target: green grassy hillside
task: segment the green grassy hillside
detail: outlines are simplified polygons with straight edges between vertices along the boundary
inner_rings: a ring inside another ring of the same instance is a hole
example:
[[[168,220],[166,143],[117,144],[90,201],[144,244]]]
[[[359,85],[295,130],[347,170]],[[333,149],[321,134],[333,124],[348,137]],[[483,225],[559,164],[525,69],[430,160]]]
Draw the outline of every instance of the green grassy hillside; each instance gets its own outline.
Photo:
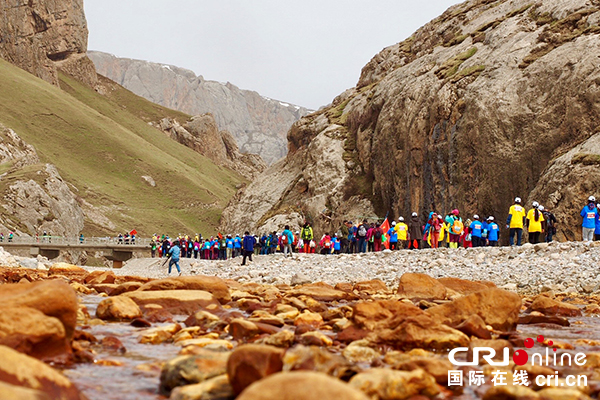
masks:
[[[0,122],[16,131],[24,140],[35,147],[42,162],[55,164],[64,179],[76,188],[75,193],[96,207],[104,207],[106,216],[116,224],[118,232],[135,228],[142,234],[149,235],[155,232],[210,234],[217,226],[221,211],[235,192],[242,178],[233,171],[215,165],[210,160],[166,137],[163,133],[149,125],[148,121],[157,121],[163,115],[184,121],[187,115],[166,109],[138,97],[115,84],[105,97],[68,76],[61,76],[61,90],[0,59]],[[113,234],[86,220],[85,234]],[[156,187],[152,187],[141,178],[149,174],[156,182]]]

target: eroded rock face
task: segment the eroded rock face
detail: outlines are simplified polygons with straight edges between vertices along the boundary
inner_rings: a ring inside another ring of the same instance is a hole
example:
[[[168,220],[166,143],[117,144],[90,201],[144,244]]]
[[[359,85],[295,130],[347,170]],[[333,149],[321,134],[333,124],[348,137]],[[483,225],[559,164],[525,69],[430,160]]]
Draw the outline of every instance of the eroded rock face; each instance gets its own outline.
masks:
[[[39,0],[26,2],[17,0],[3,0],[0,4],[4,16],[0,21],[0,31],[2,35],[0,42],[0,57],[48,82],[59,86],[57,69],[61,69],[91,86],[95,85],[97,81],[95,68],[92,62],[86,57],[88,32],[82,0],[69,1]]]
[[[259,154],[269,165],[287,155],[287,146],[286,133],[293,123],[310,111],[305,108],[266,98],[253,91],[242,90],[230,83],[225,84],[206,80],[201,76],[196,76],[194,72],[181,68],[138,60],[118,58],[109,54],[94,51],[88,53],[99,73],[113,80],[138,95],[158,104],[193,115],[213,113],[219,129],[231,132],[242,153]]]
[[[357,86],[340,95],[329,107],[301,119],[288,133],[290,152],[282,165],[269,170],[244,190],[224,214],[224,225],[229,226],[249,213],[251,222],[288,214],[287,208],[301,201],[305,206],[304,214],[323,230],[337,229],[343,219],[367,214],[348,213],[348,206],[356,203],[354,195],[369,201],[380,215],[406,216],[415,211],[422,215],[433,208],[442,211],[457,207],[466,212],[504,217],[515,195],[555,207],[558,220],[577,226],[577,216],[588,195],[598,191],[597,167],[598,153],[595,135],[600,117],[598,81],[600,72],[597,56],[600,46],[599,8],[584,0],[569,1],[547,0],[533,4],[525,0],[488,2],[472,0],[455,6],[401,43],[386,48],[365,66]],[[287,182],[278,190],[262,191],[267,182]],[[337,137],[327,139],[323,150],[323,134],[335,129]],[[323,209],[329,210],[332,220],[318,218]],[[322,161],[318,172],[303,172]],[[567,233],[572,240],[581,234],[575,230]],[[344,150],[336,155],[334,148],[342,145]],[[320,176],[335,177],[329,180],[313,179]],[[318,142],[320,151],[311,151]]]
[[[236,171],[246,178],[254,178],[268,167],[260,156],[255,154],[245,154],[241,153],[235,140],[229,132],[225,131],[219,131],[215,120],[212,114],[207,113],[193,118],[182,126],[178,122],[168,118],[161,120],[157,127],[171,138],[203,155],[207,157],[217,164],[232,169]]]

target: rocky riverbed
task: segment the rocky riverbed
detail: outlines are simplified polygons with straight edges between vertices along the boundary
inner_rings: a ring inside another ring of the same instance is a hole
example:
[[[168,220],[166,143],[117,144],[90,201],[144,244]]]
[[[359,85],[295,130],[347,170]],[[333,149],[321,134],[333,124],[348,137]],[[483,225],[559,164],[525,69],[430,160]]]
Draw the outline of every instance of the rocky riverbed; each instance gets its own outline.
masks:
[[[19,259],[0,270],[0,399],[188,399],[416,399],[596,399],[600,391],[600,306],[595,273],[600,250],[595,244],[566,243],[513,248],[426,251],[334,256],[299,255],[287,260],[277,256],[261,257],[246,267],[239,266],[239,259],[222,262],[184,261],[184,277],[165,278],[158,260],[134,260],[120,270],[107,270],[41,262],[24,267]],[[457,357],[460,362],[476,359],[473,366],[453,366],[448,351],[458,347],[468,348]],[[552,355],[575,357],[583,353],[584,365],[553,362]],[[480,347],[494,348],[497,354],[491,361],[475,355]],[[459,371],[466,379],[460,386],[448,378]],[[510,354],[504,365],[491,365],[502,361],[505,348]],[[541,366],[533,354],[547,354]],[[482,378],[475,384],[470,381],[471,374]],[[497,385],[499,373],[508,385]],[[518,384],[525,373],[529,385]]]

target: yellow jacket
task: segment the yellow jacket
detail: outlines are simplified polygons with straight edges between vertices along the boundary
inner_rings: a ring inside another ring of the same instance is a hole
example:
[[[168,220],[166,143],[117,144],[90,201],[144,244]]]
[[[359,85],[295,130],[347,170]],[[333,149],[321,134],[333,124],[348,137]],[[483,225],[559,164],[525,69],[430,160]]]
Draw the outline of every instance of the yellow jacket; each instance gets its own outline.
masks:
[[[542,230],[542,223],[544,220],[543,213],[540,211],[538,211],[539,215],[538,221],[535,221],[535,209],[530,209],[526,217],[528,221],[528,232],[541,232]]]
[[[404,223],[401,222],[396,224],[394,229],[397,233],[398,239],[400,241],[406,241],[407,239],[408,230],[408,226]]]
[[[510,207],[509,213],[510,217],[510,222],[509,226],[511,229],[514,228],[518,228],[522,229],[523,227],[523,219],[525,216],[525,210],[522,206],[518,204],[514,204],[514,205]]]

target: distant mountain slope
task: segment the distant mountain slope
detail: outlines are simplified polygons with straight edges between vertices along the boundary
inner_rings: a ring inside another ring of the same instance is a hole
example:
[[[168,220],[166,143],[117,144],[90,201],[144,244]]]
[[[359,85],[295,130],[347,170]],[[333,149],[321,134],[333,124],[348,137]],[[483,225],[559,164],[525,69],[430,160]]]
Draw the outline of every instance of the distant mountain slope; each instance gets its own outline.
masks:
[[[209,112],[214,115],[219,129],[229,131],[235,138],[242,152],[258,154],[269,164],[287,155],[287,132],[293,123],[310,112],[305,108],[266,98],[253,91],[243,90],[230,83],[225,84],[207,80],[191,71],[177,67],[144,61],[121,58],[102,52],[89,51],[88,56],[94,63],[99,74],[109,78],[135,93],[155,103],[193,115],[203,114]]]
[[[62,90],[0,59],[0,122],[27,143],[20,146],[18,137],[13,140],[17,144],[9,146],[17,154],[29,154],[26,165],[17,165],[14,157],[2,157],[0,167],[0,189],[4,204],[0,209],[0,221],[5,227],[33,234],[32,230],[47,226],[55,232],[73,233],[82,228],[87,235],[109,234],[134,228],[146,235],[159,231],[172,233],[209,233],[215,230],[223,208],[244,180],[233,171],[216,165],[209,159],[171,139],[148,123],[161,116],[185,120],[186,114],[163,108],[136,96],[121,96],[118,102],[102,95],[67,75],[59,74]],[[23,208],[47,207],[50,200],[72,195],[74,201],[68,202],[74,209],[68,212],[72,226],[61,225],[62,209],[43,210],[29,218],[27,223],[18,220],[14,211]],[[46,194],[39,193],[39,201],[28,195],[34,185],[37,193],[49,188]],[[57,171],[43,165],[53,163]],[[28,149],[27,145],[33,146],[37,155]],[[7,130],[6,138],[14,134]],[[61,181],[64,185],[54,188]]]

